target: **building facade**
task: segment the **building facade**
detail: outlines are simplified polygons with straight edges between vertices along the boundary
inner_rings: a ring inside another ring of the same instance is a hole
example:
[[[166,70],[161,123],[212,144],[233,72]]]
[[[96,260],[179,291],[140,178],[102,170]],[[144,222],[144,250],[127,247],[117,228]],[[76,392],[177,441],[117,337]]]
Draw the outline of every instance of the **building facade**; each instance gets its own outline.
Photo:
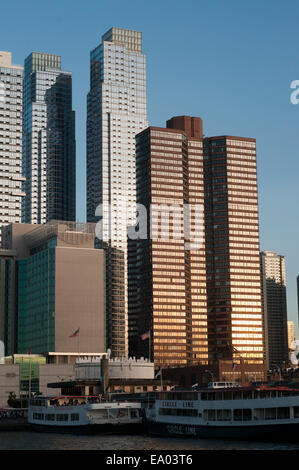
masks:
[[[202,137],[202,120],[181,115],[168,121],[166,129],[150,127],[136,136],[137,186],[137,202],[146,208],[148,226],[157,231],[168,229],[162,224],[169,216],[162,212],[161,218],[156,219],[150,206],[187,206],[200,207],[201,211],[191,214],[190,220],[191,233],[197,235],[198,246],[186,248],[186,219],[184,218],[184,233],[179,235],[173,230],[168,237],[143,237],[130,243],[130,259],[137,265],[131,269],[129,322],[130,342],[135,350],[130,353],[148,357],[147,348],[151,349],[152,358],[161,365],[212,363],[221,359],[240,361],[255,365],[264,365],[263,328],[259,256],[259,230],[256,165],[256,144],[254,139],[225,136],[206,138]],[[141,334],[150,331],[151,339],[141,340]],[[198,238],[199,220],[203,222]]]
[[[72,74],[61,70],[61,56],[32,52],[25,60],[24,80],[23,119],[23,173],[26,178],[24,189],[26,196],[23,201],[22,214],[22,221],[26,223],[45,223],[51,220],[75,220],[75,205],[76,201],[75,186],[76,180],[75,131],[75,114],[72,108]]]
[[[282,363],[288,361],[288,339],[287,316],[286,281],[286,275],[285,258],[277,253],[268,251],[261,252],[261,273],[263,301],[266,358],[269,369],[274,365],[280,367]]]
[[[157,365],[164,366],[197,362],[206,362],[208,358],[206,300],[205,248],[203,218],[204,196],[202,132],[202,122],[200,118],[176,117],[167,122],[168,128],[160,128],[150,127],[136,136],[137,192],[137,203],[144,206],[147,216],[147,233],[145,237],[131,243],[136,245],[136,267],[130,287],[132,303],[129,310],[130,343],[134,349],[129,353],[147,357],[151,355]],[[201,218],[196,240],[191,239],[190,234],[195,232],[196,217]],[[150,338],[142,339],[142,334],[150,330]],[[183,212],[190,207],[190,218]],[[189,246],[193,241],[197,246]]]
[[[226,136],[204,138],[205,223],[206,237],[208,333],[209,353],[210,359],[239,358],[258,364],[264,361],[263,328],[259,261],[259,229],[258,198],[255,139]]]
[[[9,260],[8,254],[2,253],[2,268],[0,286],[3,302],[1,313],[1,318],[5,334],[6,355],[17,353],[47,354],[51,352],[105,352],[104,314],[105,306],[104,252],[94,248],[94,224],[52,221],[50,223],[36,226],[28,224],[12,224],[4,228],[4,237],[11,251]]]
[[[295,329],[294,322],[292,321],[287,321],[288,339],[288,348],[292,348],[293,347],[292,343],[296,340],[295,335]]]
[[[127,226],[134,224],[136,217],[135,135],[147,126],[146,97],[146,69],[145,56],[142,52],[142,38],[140,32],[116,28],[111,28],[102,38],[102,43],[90,53],[90,89],[87,99],[87,221],[96,222],[103,213],[102,226],[102,233],[98,235],[98,246],[104,248],[106,253],[106,272],[107,292],[106,309],[107,345],[115,356],[121,357],[128,355],[128,263]],[[103,209],[102,213],[96,209],[100,204]]]
[[[11,53],[0,51],[0,226],[15,222],[21,222],[22,200],[24,196],[22,189],[24,178],[22,174],[22,118],[23,96],[23,67],[11,64]]]

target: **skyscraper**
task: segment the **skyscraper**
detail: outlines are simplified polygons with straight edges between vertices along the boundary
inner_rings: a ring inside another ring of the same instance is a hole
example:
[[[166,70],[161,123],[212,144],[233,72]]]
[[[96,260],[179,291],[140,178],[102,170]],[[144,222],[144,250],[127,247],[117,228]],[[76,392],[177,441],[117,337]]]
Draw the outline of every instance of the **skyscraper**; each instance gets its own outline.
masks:
[[[52,219],[63,220],[75,220],[75,174],[76,170],[75,143],[75,114],[72,108],[72,74],[61,70],[61,56],[33,52],[25,59],[24,86],[23,132],[23,170],[26,180],[24,187],[26,194],[23,202],[22,215],[23,222],[30,223],[44,223]]]
[[[201,119],[181,116],[167,121],[167,129],[150,127],[136,136],[137,181],[137,202],[145,206],[149,215],[150,204],[183,206],[190,204],[202,206],[202,241],[199,247],[186,249],[186,235],[165,240],[146,239],[132,240],[130,254],[132,261],[136,263],[136,269],[130,270],[134,280],[130,285],[130,333],[133,347],[139,349],[139,355],[147,355],[145,342],[136,339],[142,330],[151,332],[152,355],[160,364],[203,363],[226,359],[249,364],[249,368],[260,368],[264,361],[263,330],[259,254],[259,231],[256,166],[256,144],[254,139],[226,136],[203,138]],[[162,221],[166,214],[157,221],[148,215],[148,224],[165,231]],[[190,218],[192,233],[200,217],[200,212]]]
[[[263,304],[265,339],[265,345],[267,365],[271,368],[273,365],[280,366],[283,362],[288,360],[288,341],[287,318],[286,280],[286,275],[285,258],[277,253],[268,251],[261,252],[261,268],[262,284]]]
[[[208,329],[209,358],[244,358],[250,363],[262,363],[264,358],[263,333],[259,255],[259,228],[256,153],[256,139],[228,136],[204,138],[205,223],[206,235]]]
[[[208,359],[207,334],[205,252],[203,217],[204,195],[203,170],[202,119],[182,116],[170,119],[167,123],[168,128],[150,127],[137,135],[136,144],[137,203],[145,207],[148,219],[147,228],[147,237],[131,243],[132,248],[136,242],[136,265],[131,288],[135,293],[130,304],[129,315],[131,354],[148,357],[148,346],[150,340],[151,356],[160,367],[179,364],[205,363]],[[198,234],[190,240],[188,236],[195,232],[195,217],[199,218]],[[150,331],[150,338],[142,341],[141,336],[145,331]],[[184,211],[188,208],[190,212],[188,216]]]
[[[87,99],[87,220],[91,222],[99,220],[95,210],[101,203],[103,208],[103,232],[97,244],[106,250],[106,278],[107,284],[106,311],[107,345],[115,356],[128,355],[128,261],[127,226],[134,224],[136,217],[135,135],[147,126],[146,99],[146,71],[145,56],[142,52],[142,38],[140,32],[112,27],[102,38],[102,43],[90,53],[90,89]]]
[[[22,199],[24,196],[22,189],[22,184],[25,179],[22,175],[22,129],[23,75],[23,67],[11,64],[11,52],[0,52],[0,225],[5,225],[14,222],[21,222],[21,213]]]

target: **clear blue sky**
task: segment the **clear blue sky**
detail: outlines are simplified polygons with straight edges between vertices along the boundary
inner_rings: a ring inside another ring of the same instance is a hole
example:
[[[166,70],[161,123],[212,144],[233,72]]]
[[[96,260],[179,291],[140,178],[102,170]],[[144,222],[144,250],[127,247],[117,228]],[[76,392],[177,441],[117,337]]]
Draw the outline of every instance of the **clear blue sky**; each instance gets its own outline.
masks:
[[[63,69],[73,72],[73,105],[76,112],[77,148],[77,219],[85,221],[85,141],[86,97],[89,86],[89,51],[99,43],[103,33],[112,26],[136,29],[143,32],[143,50],[147,55],[148,117],[151,125],[163,126],[166,120],[174,115],[186,114],[203,117],[205,135],[229,134],[256,138],[258,154],[261,249],[275,251],[286,256],[288,291],[288,317],[297,323],[296,276],[299,272],[299,247],[298,243],[299,223],[298,211],[299,197],[299,105],[295,106],[290,103],[290,82],[299,78],[299,2],[295,0],[282,1],[272,0],[123,0],[54,0],[48,1],[16,0],[1,3],[0,50],[12,51],[14,63],[23,63],[25,57],[32,51],[61,54]]]

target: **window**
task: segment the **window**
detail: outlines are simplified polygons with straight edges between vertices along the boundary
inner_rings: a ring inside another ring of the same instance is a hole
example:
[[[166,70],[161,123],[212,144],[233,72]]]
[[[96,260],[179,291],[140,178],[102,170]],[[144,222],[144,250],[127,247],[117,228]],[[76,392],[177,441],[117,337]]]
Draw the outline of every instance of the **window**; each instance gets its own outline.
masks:
[[[68,421],[68,414],[57,414],[56,417],[56,421]]]
[[[251,419],[251,409],[234,409],[234,421],[250,421]]]

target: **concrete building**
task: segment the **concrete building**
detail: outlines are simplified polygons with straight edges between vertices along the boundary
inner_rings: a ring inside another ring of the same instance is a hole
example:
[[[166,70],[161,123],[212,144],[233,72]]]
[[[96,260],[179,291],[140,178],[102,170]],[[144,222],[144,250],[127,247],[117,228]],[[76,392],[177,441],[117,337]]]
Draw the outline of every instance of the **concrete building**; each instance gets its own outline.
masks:
[[[296,338],[295,337],[295,329],[294,322],[292,321],[287,321],[288,337],[288,348],[290,348],[293,342]]]
[[[288,339],[287,316],[286,281],[286,275],[285,258],[277,253],[268,251],[261,252],[261,272],[263,300],[264,326],[266,359],[269,368],[276,366],[280,367],[283,362],[288,362]]]
[[[128,355],[128,295],[127,226],[135,224],[136,216],[135,135],[147,126],[146,97],[146,60],[142,50],[142,36],[140,32],[113,27],[102,36],[102,43],[90,53],[90,89],[87,99],[87,221],[96,222],[102,214],[102,233],[98,237],[98,246],[105,249],[106,257],[106,280],[107,284],[106,315],[107,347],[111,349],[112,355],[120,357]],[[101,204],[103,209],[103,214],[95,209]]]
[[[21,222],[21,218],[22,200],[25,194],[22,190],[22,184],[25,179],[22,174],[22,127],[23,87],[23,67],[18,65],[13,65],[12,62],[11,52],[6,52],[0,51],[0,226],[16,222]]]
[[[111,358],[105,353],[86,353],[82,354],[68,352],[66,353],[50,353],[46,356],[33,354],[15,354],[5,358],[5,364],[0,364],[0,407],[7,407],[7,401],[11,391],[18,397],[27,398],[29,393],[40,393],[44,395],[51,396],[64,394],[69,395],[100,394],[106,392],[121,392],[136,393],[160,390],[169,390],[172,382],[167,379],[155,378],[154,364],[145,359],[125,358]]]
[[[259,229],[256,164],[256,143],[254,139],[226,136],[202,138],[202,119],[179,116],[168,121],[166,129],[150,127],[136,136],[137,192],[137,202],[146,207],[148,216],[147,223],[159,232],[166,217],[155,220],[149,210],[151,205],[180,206],[193,205],[202,209],[184,220],[184,233],[182,234],[182,224],[167,232],[168,237],[141,237],[131,243],[130,258],[137,268],[131,268],[132,284],[129,291],[132,306],[130,310],[130,337],[137,356],[141,354],[145,357],[148,341],[140,341],[140,334],[151,331],[152,358],[162,365],[212,363],[220,359],[237,360],[241,359],[263,366],[264,356],[259,254]],[[187,246],[186,221],[190,221],[191,233],[197,235],[197,246],[191,245]]]
[[[52,352],[88,352],[97,353],[105,351],[104,311],[105,302],[104,259],[103,250],[94,249],[94,224],[53,221],[44,225],[12,224],[3,230],[3,237],[10,251],[0,252],[2,271],[0,288],[1,296],[1,324],[2,336],[6,345],[6,354],[20,353],[45,354]]]
[[[76,172],[75,139],[75,114],[72,108],[72,74],[61,70],[61,56],[32,52],[25,60],[24,82],[23,133],[23,173],[26,178],[24,185],[25,197],[23,201],[22,218],[23,223],[42,224],[54,219],[59,220],[75,220],[75,209],[76,197],[75,188]]]

